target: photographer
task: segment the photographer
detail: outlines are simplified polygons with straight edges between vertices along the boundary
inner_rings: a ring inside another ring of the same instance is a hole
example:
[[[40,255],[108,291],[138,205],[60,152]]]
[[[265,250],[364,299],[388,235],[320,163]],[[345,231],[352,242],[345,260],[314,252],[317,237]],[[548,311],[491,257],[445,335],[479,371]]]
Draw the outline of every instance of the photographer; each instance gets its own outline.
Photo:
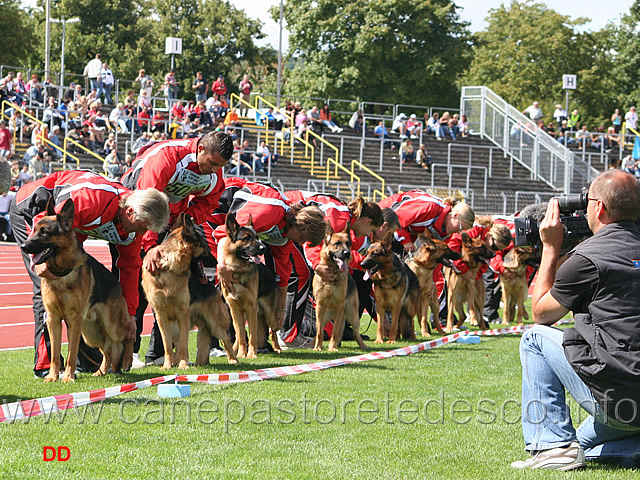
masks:
[[[543,247],[540,269],[532,297],[532,309],[536,325],[523,335],[520,346],[522,369],[522,426],[526,449],[532,455],[528,460],[511,463],[514,468],[540,468],[567,470],[584,467],[585,459],[614,462],[626,467],[640,463],[640,390],[637,385],[640,380],[640,308],[638,301],[640,294],[640,232],[635,222],[640,214],[640,187],[633,175],[617,170],[609,170],[599,175],[591,184],[586,201],[586,211],[589,228],[594,234],[575,248],[572,256],[557,268],[564,232],[557,198],[551,200],[539,229]],[[589,416],[576,431],[572,423],[565,397],[565,388]],[[549,327],[571,310],[574,315],[576,327],[562,330]]]

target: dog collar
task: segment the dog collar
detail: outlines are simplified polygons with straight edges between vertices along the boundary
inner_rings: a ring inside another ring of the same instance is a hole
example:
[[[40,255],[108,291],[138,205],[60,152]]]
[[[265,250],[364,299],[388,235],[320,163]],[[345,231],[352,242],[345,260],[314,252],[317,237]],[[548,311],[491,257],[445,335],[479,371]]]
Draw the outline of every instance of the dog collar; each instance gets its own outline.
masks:
[[[73,268],[70,268],[61,272],[55,272],[50,269],[48,270],[54,275],[57,277],[64,277],[70,274],[73,270]]]

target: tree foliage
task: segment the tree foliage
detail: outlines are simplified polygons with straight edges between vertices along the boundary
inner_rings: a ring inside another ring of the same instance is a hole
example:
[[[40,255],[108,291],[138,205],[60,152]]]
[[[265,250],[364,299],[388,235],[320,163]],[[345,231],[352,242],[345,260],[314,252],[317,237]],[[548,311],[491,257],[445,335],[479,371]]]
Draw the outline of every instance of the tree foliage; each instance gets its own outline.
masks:
[[[287,0],[284,11],[289,31],[289,55],[295,65],[287,74],[286,92],[298,95],[366,99],[381,102],[441,105],[456,105],[459,100],[458,76],[467,68],[470,57],[467,24],[459,19],[456,5],[451,0],[372,0],[365,2],[346,2],[339,0]],[[274,7],[272,14],[275,18],[278,13]]]
[[[0,64],[15,66],[21,66],[33,56],[39,47],[38,43],[27,40],[35,38],[35,23],[32,18],[29,10],[22,10],[19,0],[0,0],[0,31],[4,32],[0,49]]]

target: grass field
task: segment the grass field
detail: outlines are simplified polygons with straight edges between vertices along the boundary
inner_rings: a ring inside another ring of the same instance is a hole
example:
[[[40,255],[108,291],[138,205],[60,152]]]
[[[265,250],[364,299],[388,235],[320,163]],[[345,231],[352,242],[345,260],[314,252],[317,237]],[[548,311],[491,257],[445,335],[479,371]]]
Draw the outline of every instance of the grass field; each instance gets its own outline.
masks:
[[[267,381],[221,386],[191,383],[191,397],[184,399],[159,399],[156,386],[129,393],[93,405],[0,425],[0,478],[91,478],[100,479],[121,478],[392,479],[479,479],[556,478],[629,479],[637,472],[598,465],[579,472],[515,471],[508,464],[524,457],[520,423],[520,365],[518,355],[519,336],[484,337],[477,345],[451,344],[418,354],[346,366]],[[74,385],[46,384],[32,375],[32,350],[0,352],[0,400],[6,402],[102,388],[164,375],[156,366],[98,379],[81,373]],[[188,373],[217,373],[305,363],[360,354],[355,342],[345,342],[339,354],[299,350],[267,355],[230,367],[224,358],[212,358],[210,367],[191,368]],[[43,446],[67,446],[71,455],[67,462],[43,462]],[[367,342],[374,351],[393,348]],[[191,353],[195,355],[195,334],[191,334]],[[572,408],[574,419],[585,413]],[[146,351],[145,337],[141,351]]]

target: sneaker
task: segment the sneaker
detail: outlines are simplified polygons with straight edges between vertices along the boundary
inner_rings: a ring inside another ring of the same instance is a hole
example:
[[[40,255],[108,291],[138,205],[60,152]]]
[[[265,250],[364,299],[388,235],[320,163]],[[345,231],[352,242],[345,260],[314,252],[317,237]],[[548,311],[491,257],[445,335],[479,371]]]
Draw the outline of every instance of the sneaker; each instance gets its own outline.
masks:
[[[299,335],[294,338],[292,342],[283,342],[288,349],[308,349],[313,348],[314,344],[314,339],[306,337],[302,335]]]
[[[224,350],[217,348],[212,348],[209,353],[209,356],[212,357],[224,357],[226,356],[226,352]]]
[[[146,365],[149,366],[155,365],[158,366],[162,366],[164,363],[164,356],[161,356],[161,357],[154,359],[149,359],[147,356],[146,361],[147,359]]]
[[[511,463],[511,467],[519,469],[529,468],[533,469],[542,468],[561,471],[566,471],[585,467],[585,455],[583,449],[577,441],[573,441],[569,446],[550,449],[536,452],[533,456],[523,461],[518,461]]]
[[[131,367],[132,369],[141,368],[146,366],[146,364],[139,359],[139,355],[138,353],[134,353]]]

